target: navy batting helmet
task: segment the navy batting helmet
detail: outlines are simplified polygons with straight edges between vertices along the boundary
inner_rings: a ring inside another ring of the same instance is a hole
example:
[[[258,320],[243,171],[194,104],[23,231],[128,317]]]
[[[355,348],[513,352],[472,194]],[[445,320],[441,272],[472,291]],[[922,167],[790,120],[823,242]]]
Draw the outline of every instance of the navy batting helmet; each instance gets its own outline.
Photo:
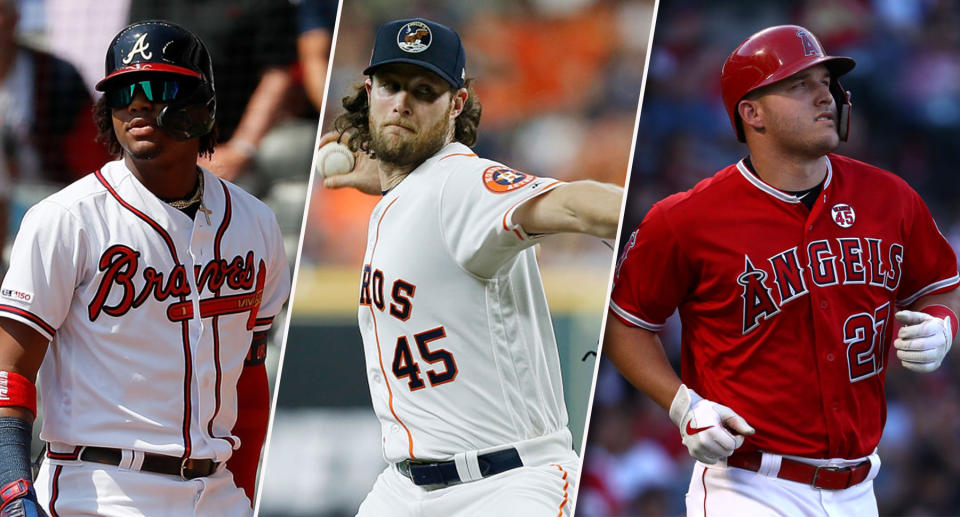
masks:
[[[97,83],[96,89],[107,93],[108,99],[115,107],[129,104],[137,88],[137,80],[148,81],[161,74],[176,80],[166,83],[142,83],[144,92],[151,101],[168,103],[157,117],[157,125],[174,138],[186,140],[202,136],[213,130],[216,114],[216,101],[212,63],[210,55],[202,41],[195,34],[180,26],[164,20],[149,20],[132,24],[118,33],[109,45],[105,61],[105,77]]]

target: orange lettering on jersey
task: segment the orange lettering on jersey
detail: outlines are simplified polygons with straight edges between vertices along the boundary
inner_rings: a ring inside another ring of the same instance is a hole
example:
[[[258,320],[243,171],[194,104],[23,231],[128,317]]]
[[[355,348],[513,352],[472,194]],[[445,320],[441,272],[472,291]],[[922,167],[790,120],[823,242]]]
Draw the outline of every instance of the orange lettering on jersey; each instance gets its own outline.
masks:
[[[414,296],[416,287],[412,284],[399,279],[394,282],[391,295],[393,301],[390,306],[390,314],[400,320],[405,321],[409,319],[412,311],[412,307],[411,298]]]
[[[368,263],[363,267],[361,283],[360,296],[359,304],[363,306],[369,306],[371,303],[370,287],[371,267]]]

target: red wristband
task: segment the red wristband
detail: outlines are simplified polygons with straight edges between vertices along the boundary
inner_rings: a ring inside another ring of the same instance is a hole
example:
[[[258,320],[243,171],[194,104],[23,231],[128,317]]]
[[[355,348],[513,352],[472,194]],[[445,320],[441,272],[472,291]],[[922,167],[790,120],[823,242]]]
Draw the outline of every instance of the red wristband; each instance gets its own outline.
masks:
[[[922,308],[920,311],[941,319],[945,319],[950,316],[950,322],[953,338],[957,335],[959,321],[956,314],[953,310],[946,306],[941,304],[934,304]]]
[[[25,377],[15,372],[0,370],[0,407],[7,406],[16,406],[26,408],[36,417],[37,397],[35,384]]]
[[[30,496],[33,491],[33,485],[29,480],[23,479],[18,479],[0,488],[0,510],[13,500],[26,496]]]

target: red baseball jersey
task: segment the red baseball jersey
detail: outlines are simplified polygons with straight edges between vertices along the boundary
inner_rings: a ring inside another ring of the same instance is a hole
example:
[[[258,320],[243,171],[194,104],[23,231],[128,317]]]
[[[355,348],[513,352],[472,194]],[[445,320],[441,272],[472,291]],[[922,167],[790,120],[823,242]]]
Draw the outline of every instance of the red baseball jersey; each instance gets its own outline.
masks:
[[[822,191],[810,211],[797,197],[772,188],[748,170],[743,161],[725,168],[688,191],[670,196],[655,205],[631,237],[617,267],[610,309],[623,323],[658,332],[675,309],[682,321],[682,380],[705,398],[730,406],[758,430],[742,448],[820,458],[855,458],[870,454],[878,444],[886,416],[884,381],[892,340],[893,314],[925,295],[948,291],[960,285],[955,255],[919,195],[897,176],[859,161],[831,154]]]

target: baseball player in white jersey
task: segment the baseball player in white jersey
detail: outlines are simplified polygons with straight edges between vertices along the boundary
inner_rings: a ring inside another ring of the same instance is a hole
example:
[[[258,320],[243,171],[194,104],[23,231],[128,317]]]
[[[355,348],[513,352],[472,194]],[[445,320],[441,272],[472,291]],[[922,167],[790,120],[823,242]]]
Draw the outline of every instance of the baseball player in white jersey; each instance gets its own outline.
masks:
[[[327,187],[352,186],[384,196],[371,214],[359,296],[359,320],[373,405],[382,427],[384,457],[389,464],[359,509],[359,516],[414,516],[455,515],[546,516],[569,515],[580,465],[568,431],[557,348],[533,246],[543,234],[570,231],[612,238],[617,228],[622,188],[589,181],[566,183],[525,173],[477,156],[468,146],[474,143],[481,109],[464,75],[465,55],[458,33],[442,25],[419,18],[389,22],[379,28],[365,83],[343,103],[347,110],[336,122],[340,133],[346,132],[359,161],[354,172],[326,179]],[[336,131],[320,142],[337,139]]]
[[[189,31],[165,21],[146,21],[128,26],[113,39],[106,56],[106,76],[96,87],[105,92],[95,111],[101,138],[121,157],[34,206],[25,216],[13,247],[10,268],[0,291],[0,419],[0,515],[80,515],[223,516],[250,515],[252,487],[266,425],[268,392],[263,364],[265,334],[289,293],[289,274],[278,226],[272,212],[260,201],[195,165],[199,154],[209,154],[215,143],[215,94],[210,58],[202,42]],[[35,379],[39,381],[44,419],[41,437],[49,444],[34,489],[28,460],[31,424],[36,409]]]

